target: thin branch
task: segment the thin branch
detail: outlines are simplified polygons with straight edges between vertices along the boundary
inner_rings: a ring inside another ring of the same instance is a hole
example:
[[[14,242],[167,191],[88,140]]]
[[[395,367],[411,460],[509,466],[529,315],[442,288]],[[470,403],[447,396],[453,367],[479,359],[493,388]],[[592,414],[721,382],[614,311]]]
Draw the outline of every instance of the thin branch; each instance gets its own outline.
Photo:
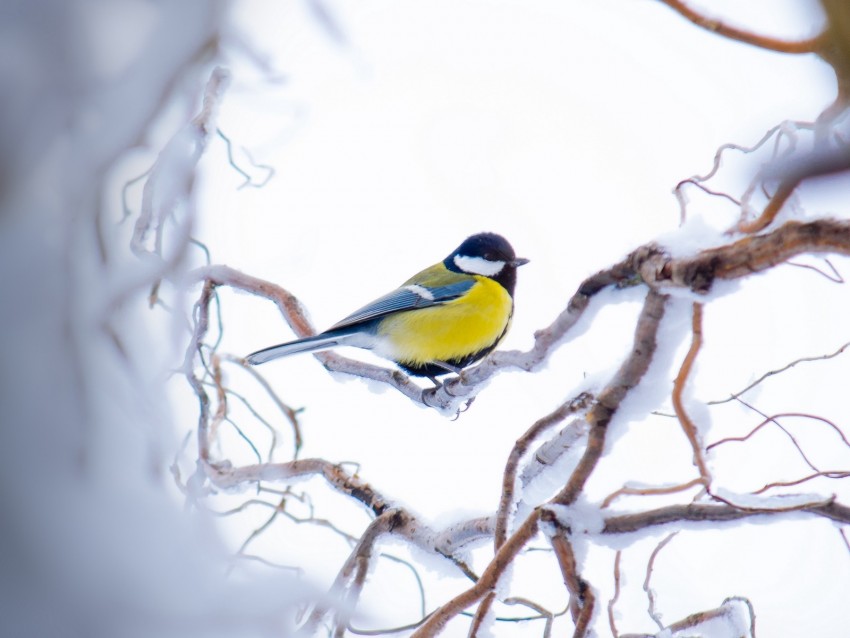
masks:
[[[750,234],[758,232],[766,228],[776,217],[782,208],[799,185],[803,180],[803,176],[794,176],[783,179],[758,218],[747,222],[740,222],[735,229],[739,232]]]
[[[542,517],[547,524],[554,526],[555,532],[549,537],[560,568],[565,585],[570,595],[570,609],[575,626],[573,638],[583,638],[587,635],[589,626],[593,615],[595,604],[595,594],[587,581],[579,574],[575,557],[571,544],[567,538],[567,530],[560,524],[552,511],[544,510]]]
[[[844,352],[850,346],[850,342],[847,342],[838,349],[830,354],[807,357],[802,357],[793,361],[778,369],[772,370],[765,373],[743,389],[733,394],[728,398],[721,400],[716,400],[707,402],[708,405],[716,405],[721,404],[735,400],[763,382],[768,378],[786,371],[801,363],[807,362],[827,360],[836,357]]]
[[[602,502],[601,509],[605,509],[617,498],[624,495],[653,496],[656,495],[667,495],[684,491],[693,487],[705,485],[702,476],[682,484],[659,487],[637,487],[625,486],[608,495]]]
[[[271,180],[275,173],[275,169],[269,165],[258,165],[253,160],[247,149],[243,148],[242,150],[248,158],[251,164],[255,167],[264,169],[267,173],[265,178],[259,182],[254,182],[250,174],[241,168],[236,162],[233,155],[232,141],[228,138],[219,127],[216,131],[218,135],[226,144],[228,161],[232,168],[240,174],[244,179],[243,183],[238,186],[237,190],[250,186],[254,188],[262,188]]]
[[[839,426],[830,420],[820,416],[806,413],[798,413],[794,412],[780,413],[768,416],[757,410],[765,419],[743,437],[727,437],[719,440],[707,446],[707,450],[725,443],[746,441],[758,431],[769,423],[773,423],[780,427],[791,439],[802,455],[802,451],[793,436],[777,422],[777,418],[788,418],[790,417],[812,419],[828,425],[838,435],[845,447],[850,448],[850,443]],[[813,469],[818,470],[810,463],[807,459],[807,464]],[[755,408],[746,403],[747,407],[755,410]]]
[[[662,631],[665,626],[661,620],[661,615],[657,612],[656,607],[655,593],[650,586],[650,582],[656,559],[661,550],[678,534],[678,530],[668,535],[660,542],[656,546],[651,554],[647,565],[644,582],[642,587],[647,596],[648,602],[648,606],[647,610],[649,615]]]
[[[773,51],[792,54],[819,53],[825,48],[827,41],[825,33],[804,40],[792,41],[757,34],[747,30],[732,26],[721,20],[710,18],[688,7],[686,3],[679,0],[659,0],[694,24],[701,28],[726,38],[768,50]]]
[[[129,189],[137,183],[149,176],[154,167],[152,166],[139,175],[125,182],[121,190],[122,212],[122,217],[121,222],[123,222],[133,215],[129,205],[128,196]]]
[[[274,508],[272,513],[261,525],[254,529],[242,543],[236,552],[237,557],[244,554],[250,544],[272,525],[277,518],[279,514],[283,513],[286,500],[284,496],[277,506],[266,503]],[[258,501],[254,501],[265,503],[265,501]],[[222,514],[226,515],[231,512]],[[238,511],[241,511],[241,506]]]
[[[850,539],[848,539],[848,537],[844,528],[839,528],[838,530],[843,540],[846,547],[847,547],[848,553],[850,553]]]
[[[416,582],[420,598],[420,615],[424,618],[426,615],[426,609],[425,588],[420,575],[418,571],[410,561],[401,558],[387,553],[381,553],[381,557],[397,563],[403,565],[408,568],[413,575]]]
[[[286,504],[289,497],[299,498],[291,492],[284,495],[277,504],[259,499],[250,499],[231,509],[222,512],[212,511],[213,516],[225,517],[240,513],[252,506],[260,506],[273,509],[270,517],[250,534],[237,550],[237,554],[243,554],[248,545],[267,529],[281,515],[296,524],[307,524],[328,529],[341,537],[352,546],[356,543],[357,538],[345,532],[329,520],[315,517],[311,512],[309,517],[303,518],[294,515],[286,509]]]
[[[239,366],[254,378],[254,379],[265,391],[267,395],[286,419],[292,429],[294,442],[293,459],[297,458],[303,444],[303,439],[300,431],[300,427],[297,416],[299,411],[292,408],[283,402],[265,378],[254,367],[245,363],[244,359],[222,353],[221,358]]]
[[[232,397],[236,399],[245,407],[256,420],[268,430],[271,440],[269,453],[265,460],[270,462],[273,461],[273,453],[276,446],[276,430],[253,406],[247,398],[230,388],[224,388],[225,393],[228,397]],[[211,382],[203,382],[207,387],[215,385]],[[257,462],[263,462],[261,457]],[[233,423],[229,418],[229,422]]]
[[[427,617],[425,617],[420,620],[406,625],[388,628],[383,628],[367,630],[354,627],[350,625],[346,629],[353,634],[365,636],[379,636],[387,634],[399,633],[412,630],[420,627]]]
[[[741,206],[741,201],[730,195],[724,192],[714,190],[705,185],[705,183],[696,177],[690,177],[683,180],[678,183],[674,189],[674,193],[680,206],[680,223],[684,223],[686,219],[686,212],[688,201],[684,191],[684,186],[691,185],[697,188],[710,196],[725,199],[739,207]]]
[[[823,260],[831,270],[831,274],[825,272],[816,266],[809,264],[804,264],[792,262],[786,262],[786,265],[794,267],[813,270],[815,272],[819,274],[831,282],[839,284],[844,284],[845,280],[828,258]]]
[[[479,605],[473,617],[469,632],[468,633],[468,638],[478,638],[479,632],[483,630],[485,633],[489,630],[484,624],[491,612],[493,603],[495,602],[496,596],[495,592],[491,592],[487,594]]]
[[[675,413],[691,445],[693,453],[693,462],[696,467],[705,486],[711,485],[711,476],[705,460],[699,435],[697,428],[685,409],[682,397],[685,385],[691,373],[693,366],[702,344],[702,304],[694,303],[692,307],[692,343],[675,380],[672,395],[672,401]]]
[[[554,614],[535,602],[524,598],[516,597],[509,597],[502,602],[507,605],[524,605],[538,612],[540,618],[545,619],[543,638],[550,638],[553,624],[554,618],[561,614]],[[495,620],[503,620],[498,618]],[[560,613],[565,613],[565,611]]]
[[[230,567],[228,568],[228,572],[232,571],[236,566],[236,562],[254,562],[274,569],[294,572],[299,578],[304,576],[304,571],[301,567],[288,565],[277,563],[260,556],[249,554],[237,554],[232,557],[232,561]]]
[[[840,479],[850,477],[850,471],[846,470],[835,470],[831,471],[818,471],[799,479],[791,481],[780,481],[772,482],[753,492],[753,494],[761,494],[771,489],[782,487],[786,487],[799,485],[817,478]]]
[[[788,152],[796,147],[790,132],[801,129],[818,130],[818,125],[812,122],[802,121],[785,121],[771,128],[753,146],[744,146],[732,143],[727,143],[720,146],[715,153],[711,169],[705,175],[695,175],[678,183],[674,189],[674,193],[679,203],[680,209],[680,219],[683,224],[686,217],[687,200],[683,187],[688,184],[692,184],[712,196],[725,198],[744,210],[749,210],[749,202],[758,185],[764,186],[764,179],[763,170],[759,170],[744,193],[743,199],[739,200],[726,193],[712,190],[705,184],[716,176],[721,166],[723,155],[728,151],[736,151],[746,155],[754,153],[760,149],[771,139],[775,140],[773,156],[776,160],[780,140],[787,138],[792,140]],[[766,198],[770,196],[765,193]]]
[[[622,554],[622,550],[617,550],[615,555],[614,568],[614,594],[609,600],[607,607],[607,611],[609,624],[613,638],[619,638],[619,631],[616,625],[615,614],[615,605],[619,599],[621,586],[620,567],[621,558]]]
[[[755,233],[764,229],[773,221],[793,192],[803,181],[815,177],[834,174],[850,170],[850,154],[844,148],[826,150],[820,149],[802,156],[794,156],[769,166],[765,174],[766,178],[774,177],[779,179],[779,185],[761,214],[758,218],[748,222],[740,221],[735,230],[746,233]]]

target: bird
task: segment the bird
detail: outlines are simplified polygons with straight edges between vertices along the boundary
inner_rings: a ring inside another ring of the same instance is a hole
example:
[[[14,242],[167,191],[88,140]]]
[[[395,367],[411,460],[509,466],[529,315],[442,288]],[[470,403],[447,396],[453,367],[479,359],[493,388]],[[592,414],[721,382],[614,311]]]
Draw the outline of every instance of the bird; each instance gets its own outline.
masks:
[[[527,263],[528,259],[518,258],[509,242],[502,235],[487,232],[471,235],[444,259],[411,277],[398,288],[362,307],[321,333],[263,349],[249,355],[244,359],[253,366],[297,353],[321,351],[343,346],[363,348],[392,361],[411,375],[429,378],[439,386],[436,377],[450,373],[460,374],[462,369],[478,361],[495,349],[510,328],[513,312],[517,268]]]

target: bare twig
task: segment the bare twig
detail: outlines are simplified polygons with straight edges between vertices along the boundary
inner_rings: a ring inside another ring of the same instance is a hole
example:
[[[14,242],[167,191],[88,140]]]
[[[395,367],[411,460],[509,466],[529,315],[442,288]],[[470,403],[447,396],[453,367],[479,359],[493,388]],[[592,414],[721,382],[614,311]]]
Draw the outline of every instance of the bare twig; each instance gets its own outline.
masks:
[[[468,638],[478,638],[479,632],[483,629],[486,633],[487,629],[484,624],[491,614],[492,606],[496,598],[495,592],[489,592],[484,598],[479,605],[473,617],[470,629],[468,633]]]
[[[850,551],[850,539],[848,539],[848,537],[844,528],[839,528],[839,533],[841,536],[848,551],[849,553]]]
[[[827,425],[838,435],[845,447],[850,448],[850,443],[839,426],[827,418],[812,414],[791,412],[785,413],[779,413],[769,416],[757,410],[765,419],[743,437],[726,437],[711,444],[706,448],[709,449],[725,443],[746,441],[762,428],[768,424],[772,423],[780,427],[790,438],[809,466],[814,470],[818,469],[808,460],[794,437],[784,428],[778,423],[777,419],[782,418],[804,418],[818,421]],[[756,409],[747,404],[746,405],[752,409]]]
[[[696,467],[705,486],[711,485],[711,476],[705,460],[698,430],[696,426],[685,409],[682,397],[684,388],[702,344],[702,304],[694,303],[692,309],[692,343],[675,380],[672,395],[672,401],[676,415],[691,445],[693,453],[693,462]]]
[[[619,631],[616,624],[615,615],[615,606],[619,598],[621,585],[620,572],[620,566],[622,550],[617,550],[615,555],[614,568],[614,593],[607,605],[607,610],[609,625],[613,638],[619,638]]]
[[[841,284],[846,283],[844,279],[829,259],[822,259],[827,265],[832,273],[828,273],[813,265],[791,262],[786,262],[786,265],[798,268],[807,269],[814,271],[833,283]]]
[[[661,614],[657,613],[656,606],[655,593],[650,586],[650,582],[656,559],[661,550],[679,533],[673,532],[665,537],[662,541],[658,543],[651,554],[647,565],[644,582],[642,587],[647,596],[648,602],[648,606],[647,610],[649,615],[662,631],[664,629],[664,625],[661,619]]]
[[[836,149],[820,149],[802,156],[793,156],[769,166],[763,177],[779,179],[779,184],[759,217],[751,221],[740,221],[736,228],[739,232],[756,233],[767,227],[776,217],[796,188],[804,181],[813,177],[833,174],[850,170],[850,153],[844,148]]]
[[[834,470],[832,471],[818,471],[799,479],[791,481],[775,481],[767,484],[761,488],[751,493],[755,494],[761,494],[773,488],[795,486],[818,478],[839,479],[850,477],[850,471],[846,470]]]
[[[570,595],[570,609],[575,626],[573,638],[584,638],[587,634],[590,622],[593,615],[595,604],[595,595],[592,588],[586,580],[579,574],[575,557],[572,546],[567,537],[567,530],[558,521],[554,513],[550,510],[543,510],[542,517],[546,524],[554,527],[555,531],[549,537],[560,568],[565,585]]]
[[[607,508],[614,500],[620,496],[627,495],[650,496],[657,495],[667,495],[684,491],[699,485],[705,485],[702,476],[682,484],[659,487],[637,487],[625,486],[612,493],[603,500],[601,505],[601,509]]]
[[[782,208],[799,185],[803,180],[803,176],[794,176],[783,179],[758,218],[747,222],[741,222],[737,225],[736,230],[743,233],[756,233],[766,228],[776,217]]]
[[[684,186],[691,185],[697,188],[710,196],[725,199],[739,207],[741,206],[741,201],[725,192],[717,191],[710,188],[702,181],[697,177],[691,177],[680,181],[675,187],[674,192],[680,207],[680,223],[684,223],[686,219],[686,213],[688,201],[684,191]]]
[[[273,461],[273,453],[276,446],[276,432],[274,427],[257,411],[246,397],[226,386],[224,390],[227,396],[237,399],[251,414],[255,419],[267,429],[271,438],[269,453],[265,459],[270,462]],[[214,385],[211,381],[203,383],[208,386]],[[261,458],[258,462],[262,462]],[[231,423],[233,422],[228,418]]]
[[[283,402],[268,382],[253,366],[247,365],[243,359],[226,354],[221,354],[221,358],[237,365],[250,374],[259,385],[264,389],[266,393],[286,419],[292,429],[293,433],[294,445],[293,458],[297,458],[303,443],[303,439],[301,434],[297,416],[299,411],[292,408]]]
[[[275,169],[269,165],[260,165],[256,164],[247,149],[243,148],[242,150],[248,158],[250,162],[254,167],[261,168],[266,171],[266,175],[264,179],[258,182],[254,182],[252,177],[236,163],[233,154],[232,142],[229,137],[225,135],[219,127],[217,133],[221,139],[225,142],[227,150],[228,162],[234,170],[238,172],[244,179],[243,183],[236,188],[241,189],[247,186],[255,188],[262,188],[271,180],[275,173]]]
[[[770,377],[784,372],[792,368],[801,363],[831,359],[843,353],[850,346],[850,342],[847,342],[838,349],[830,354],[808,357],[802,357],[791,362],[780,368],[766,372],[754,381],[740,391],[736,392],[726,399],[720,400],[708,401],[707,405],[716,405],[732,401],[740,397]]]
[[[524,598],[516,597],[505,598],[503,602],[507,605],[524,605],[538,612],[541,618],[545,619],[543,638],[550,638],[554,619],[557,614],[554,614],[535,602]]]
[[[688,7],[686,3],[680,0],[659,0],[699,27],[723,37],[768,50],[785,53],[794,54],[817,53],[823,49],[827,42],[825,34],[821,34],[815,37],[796,41],[790,41],[754,33],[750,31],[732,26],[727,23],[717,19],[710,18]]]

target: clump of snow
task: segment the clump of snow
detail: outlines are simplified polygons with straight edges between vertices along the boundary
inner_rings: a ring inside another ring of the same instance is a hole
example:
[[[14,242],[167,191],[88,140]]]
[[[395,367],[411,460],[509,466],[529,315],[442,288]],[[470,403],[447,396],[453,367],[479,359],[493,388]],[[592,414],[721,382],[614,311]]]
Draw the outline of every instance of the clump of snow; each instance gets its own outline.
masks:
[[[555,505],[548,505],[547,509],[555,513],[557,519],[560,524],[570,529],[572,535],[595,535],[601,533],[604,527],[605,521],[598,504],[589,502],[585,499],[580,497],[571,506]]]
[[[815,494],[784,494],[767,496],[762,494],[742,494],[733,492],[724,488],[719,487],[712,490],[716,496],[738,508],[747,510],[768,511],[778,511],[800,509],[809,506],[823,505],[831,502],[835,497]]]
[[[709,225],[704,216],[694,215],[688,217],[683,224],[674,230],[656,237],[655,241],[667,251],[672,257],[681,258],[693,256],[704,250],[728,244],[729,238],[724,229],[719,228]]]

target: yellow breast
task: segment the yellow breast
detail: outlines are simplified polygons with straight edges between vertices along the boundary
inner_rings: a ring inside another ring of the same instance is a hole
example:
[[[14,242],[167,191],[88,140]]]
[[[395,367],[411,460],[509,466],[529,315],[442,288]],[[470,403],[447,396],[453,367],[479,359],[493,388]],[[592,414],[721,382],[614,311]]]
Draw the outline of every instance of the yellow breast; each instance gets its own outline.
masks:
[[[503,336],[510,322],[513,304],[512,298],[500,284],[486,277],[475,276],[477,282],[466,295],[443,305],[400,313],[382,320],[377,334],[385,339],[385,355],[401,363],[420,364],[436,361],[452,361],[491,347]]]

